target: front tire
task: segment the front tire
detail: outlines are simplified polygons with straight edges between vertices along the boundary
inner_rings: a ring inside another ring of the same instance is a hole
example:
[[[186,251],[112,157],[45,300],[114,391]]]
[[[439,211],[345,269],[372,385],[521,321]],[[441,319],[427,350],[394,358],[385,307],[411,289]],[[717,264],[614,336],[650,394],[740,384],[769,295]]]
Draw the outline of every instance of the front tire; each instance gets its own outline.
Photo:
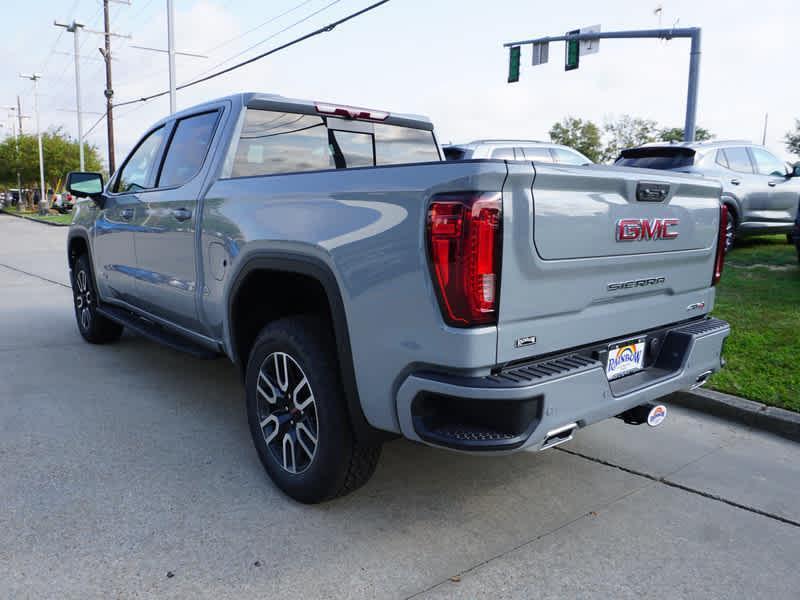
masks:
[[[272,480],[285,494],[302,503],[317,503],[350,493],[368,481],[374,472],[380,455],[381,445],[366,445],[356,440],[349,419],[335,354],[335,345],[329,330],[321,320],[310,316],[297,316],[279,320],[266,325],[254,343],[247,366],[245,386],[248,420],[253,441],[262,464]]]
[[[75,312],[78,329],[83,338],[88,342],[94,344],[103,344],[116,341],[122,336],[123,326],[96,313],[98,298],[95,286],[90,263],[86,254],[82,254],[76,259],[72,272],[72,286]]]

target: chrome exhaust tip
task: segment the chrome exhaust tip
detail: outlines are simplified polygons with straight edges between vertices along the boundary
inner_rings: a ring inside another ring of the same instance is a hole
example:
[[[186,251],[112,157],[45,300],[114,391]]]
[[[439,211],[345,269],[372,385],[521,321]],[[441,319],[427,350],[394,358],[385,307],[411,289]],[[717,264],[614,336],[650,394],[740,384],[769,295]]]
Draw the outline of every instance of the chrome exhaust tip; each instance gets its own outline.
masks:
[[[690,387],[690,391],[696,389],[704,385],[713,373],[713,371],[709,370],[699,375],[695,383]]]
[[[540,450],[545,450],[567,442],[573,438],[573,434],[577,427],[577,423],[571,423],[562,427],[549,431],[548,432]]]

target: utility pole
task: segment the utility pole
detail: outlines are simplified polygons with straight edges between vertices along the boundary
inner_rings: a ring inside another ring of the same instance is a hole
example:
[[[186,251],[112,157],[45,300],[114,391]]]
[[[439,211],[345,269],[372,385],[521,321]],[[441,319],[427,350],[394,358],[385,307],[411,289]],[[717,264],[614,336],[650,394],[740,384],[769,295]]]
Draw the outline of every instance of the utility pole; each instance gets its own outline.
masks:
[[[567,49],[565,70],[572,70],[578,68],[578,58],[582,53],[597,52],[597,44],[592,50],[579,48],[579,44],[583,42],[599,43],[599,39],[635,39],[652,38],[669,40],[675,38],[689,38],[691,42],[689,72],[684,133],[684,141],[694,141],[696,132],[696,118],[701,50],[701,28],[696,27],[684,28],[672,28],[608,32],[576,30],[561,36],[551,36],[507,43],[503,46],[509,48],[509,83],[519,81],[520,47],[524,45],[532,45],[534,50],[534,65],[545,63],[549,54],[546,46],[551,42],[566,41]]]
[[[12,129],[15,141],[15,158],[17,169],[16,173],[17,177],[18,192],[19,198],[18,203],[18,207],[20,206],[22,190],[21,185],[21,177],[19,169],[19,163],[20,159],[19,152],[19,134],[16,125],[16,118],[11,113],[18,112],[19,122],[21,124],[23,116],[19,112],[19,108],[14,106],[5,106],[8,112],[8,116],[12,124]]]
[[[765,113],[764,124],[763,128],[762,141],[762,146],[766,146],[766,141],[768,122],[768,113]]]
[[[175,47],[174,30],[174,5],[173,0],[166,0],[167,17],[168,31],[167,50],[156,48],[130,45],[131,47],[143,50],[165,53],[168,55],[169,85],[170,114],[176,113],[176,79],[175,56],[178,55],[200,58],[207,58],[207,56],[194,53],[176,51]]]
[[[106,80],[106,87],[104,93],[106,100],[106,111],[107,133],[109,175],[113,174],[115,170],[115,152],[114,137],[113,114],[113,92],[111,62],[112,58],[111,49],[111,37],[119,37],[130,38],[130,36],[119,35],[110,31],[109,3],[113,2],[130,5],[130,0],[103,0],[104,20],[104,31],[99,32],[86,29],[87,32],[104,34],[104,47],[99,50],[105,62]]]
[[[34,84],[34,95],[35,115],[36,127],[38,142],[39,166],[40,176],[40,190],[39,213],[45,215],[48,213],[49,203],[47,196],[47,190],[45,185],[44,172],[44,162],[42,140],[40,125],[38,102],[38,81],[42,74],[34,73],[29,75],[24,74],[20,74],[20,77],[32,80]]]
[[[20,97],[21,96],[17,95],[17,114],[19,125],[19,134],[21,135],[23,134],[22,119],[24,118],[22,114],[21,107]]]
[[[54,21],[55,26],[65,28],[67,32],[73,33],[74,43],[75,80],[76,88],[77,127],[78,134],[80,171],[85,171],[83,131],[81,104],[80,69],[79,42],[79,31],[84,25],[76,22],[73,18],[72,24],[64,24]]]
[[[174,7],[173,0],[167,0],[168,45],[169,77],[170,101],[170,114],[174,114],[176,110],[176,92],[175,69],[175,55],[174,32]]]
[[[100,50],[102,55],[105,60],[106,82],[106,88],[104,92],[106,100],[107,144],[108,146],[108,160],[109,176],[115,172],[115,153],[114,138],[113,115],[113,92],[112,79],[111,56],[111,39],[109,9],[109,0],[103,0],[104,18],[104,48]]]

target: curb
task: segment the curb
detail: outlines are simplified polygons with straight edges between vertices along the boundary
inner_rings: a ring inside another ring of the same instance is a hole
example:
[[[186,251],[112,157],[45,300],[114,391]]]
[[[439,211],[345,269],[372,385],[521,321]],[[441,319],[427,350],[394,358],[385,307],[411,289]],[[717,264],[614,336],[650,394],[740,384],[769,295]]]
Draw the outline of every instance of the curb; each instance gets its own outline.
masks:
[[[8,215],[13,217],[30,221],[49,226],[56,227],[69,227],[70,223],[57,223],[45,221],[38,219],[25,215],[16,214],[8,211],[0,207],[0,213]]]
[[[773,433],[796,442],[800,442],[800,414],[791,411],[769,406],[728,394],[711,390],[697,389],[692,391],[677,392],[664,399],[669,402],[677,405],[741,423],[759,429]]]

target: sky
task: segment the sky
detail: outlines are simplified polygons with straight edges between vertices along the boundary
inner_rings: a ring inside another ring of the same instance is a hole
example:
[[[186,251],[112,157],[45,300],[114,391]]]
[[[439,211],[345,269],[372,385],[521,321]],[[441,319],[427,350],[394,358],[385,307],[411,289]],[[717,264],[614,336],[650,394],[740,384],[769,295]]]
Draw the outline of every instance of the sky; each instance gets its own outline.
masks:
[[[550,64],[532,67],[530,46],[523,49],[520,82],[507,84],[508,54],[503,42],[541,37],[599,23],[604,31],[678,26],[703,28],[697,123],[721,138],[761,141],[766,112],[770,115],[765,145],[788,160],[782,138],[800,116],[800,79],[796,74],[796,37],[789,38],[797,6],[788,0],[572,0],[568,2],[531,0],[394,0],[329,32],[207,83],[177,93],[178,109],[240,91],[258,91],[430,116],[441,142],[463,142],[479,138],[547,139],[550,126],[570,114],[597,122],[627,114],[652,119],[664,126],[683,126],[689,57],[689,40],[602,40],[598,54],[582,57],[578,71],[563,71],[563,43],[550,44]],[[176,49],[204,55],[208,58],[178,56],[176,69],[179,84],[267,50],[369,5],[371,0],[174,0]],[[32,0],[5,12],[6,27],[0,43],[5,59],[0,67],[0,107],[15,104],[19,93],[25,115],[34,115],[33,86],[18,73],[39,72],[40,128],[59,127],[76,137],[77,127],[72,35],[53,25],[53,21],[85,23],[87,30],[102,30],[102,0]],[[167,55],[136,49],[132,45],[167,48],[166,0],[130,0],[130,4],[111,3],[111,30],[132,37],[112,39],[114,90],[117,103],[168,89]],[[96,124],[86,138],[106,156],[106,130],[104,120],[104,66],[99,51],[103,36],[83,30],[79,36],[84,132]],[[119,162],[149,125],[170,112],[167,97],[115,110],[116,149]],[[1,136],[12,133],[6,110],[0,108]],[[33,117],[22,124],[27,133],[36,130]]]

